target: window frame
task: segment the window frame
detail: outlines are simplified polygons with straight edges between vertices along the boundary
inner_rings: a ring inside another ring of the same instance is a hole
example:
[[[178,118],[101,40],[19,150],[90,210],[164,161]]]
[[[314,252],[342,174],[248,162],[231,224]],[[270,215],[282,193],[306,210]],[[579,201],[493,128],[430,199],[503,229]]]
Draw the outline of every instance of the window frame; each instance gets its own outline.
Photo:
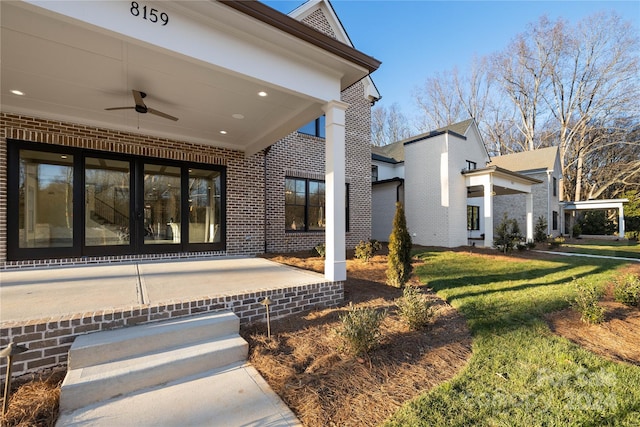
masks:
[[[305,205],[304,203],[305,210],[304,217],[305,225],[304,229],[291,229],[287,227],[286,220],[286,209],[287,211],[286,193],[285,196],[284,204],[285,214],[284,216],[285,220],[285,233],[325,233],[326,227],[322,229],[309,229],[308,225],[309,195],[309,182],[317,182],[325,184],[325,200],[324,207],[326,212],[326,185],[325,180],[321,180],[309,178],[303,178],[292,176],[285,176],[285,193],[287,188],[286,184],[287,180],[296,180],[305,182]],[[345,233],[350,232],[350,183],[345,183]],[[299,205],[290,205],[293,206],[301,206]],[[326,219],[326,214],[325,215],[325,221]]]
[[[7,204],[10,208],[7,213],[7,259],[11,261],[45,259],[73,258],[87,256],[113,256],[212,251],[226,250],[226,166],[176,161],[165,159],[153,158],[39,143],[14,139],[7,139]],[[73,156],[73,198],[72,245],[68,247],[57,247],[23,248],[19,247],[19,225],[20,215],[18,211],[20,192],[20,154],[21,150],[26,150],[60,154]],[[130,164],[129,210],[130,238],[128,244],[118,245],[86,245],[86,203],[85,184],[86,158],[124,161]],[[179,167],[180,171],[180,209],[181,214],[180,228],[181,238],[179,243],[144,245],[144,228],[139,224],[144,206],[143,182],[145,164]],[[189,169],[202,169],[220,172],[220,242],[204,243],[189,243],[189,199],[188,195]]]
[[[467,205],[467,231],[480,231],[480,206],[472,205]]]

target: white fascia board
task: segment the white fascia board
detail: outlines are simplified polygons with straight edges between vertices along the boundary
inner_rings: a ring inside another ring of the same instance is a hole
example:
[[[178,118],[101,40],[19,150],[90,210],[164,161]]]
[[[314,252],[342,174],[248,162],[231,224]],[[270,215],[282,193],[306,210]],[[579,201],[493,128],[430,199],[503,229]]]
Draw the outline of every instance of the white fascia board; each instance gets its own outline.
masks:
[[[298,93],[318,101],[327,101],[340,98],[340,81],[344,73],[339,60],[318,48],[283,34],[272,27],[258,22],[216,2],[140,2],[138,7],[156,8],[160,13],[165,12],[169,18],[169,24],[153,23],[131,13],[131,2],[117,1],[58,1],[24,0],[24,2],[101,29],[107,32],[116,33],[129,41],[150,45],[189,59],[199,61],[220,70],[242,75],[247,78]],[[263,38],[250,33],[260,32]],[[293,50],[292,43],[298,48]],[[281,43],[274,43],[277,38]],[[299,51],[307,54],[298,55]]]

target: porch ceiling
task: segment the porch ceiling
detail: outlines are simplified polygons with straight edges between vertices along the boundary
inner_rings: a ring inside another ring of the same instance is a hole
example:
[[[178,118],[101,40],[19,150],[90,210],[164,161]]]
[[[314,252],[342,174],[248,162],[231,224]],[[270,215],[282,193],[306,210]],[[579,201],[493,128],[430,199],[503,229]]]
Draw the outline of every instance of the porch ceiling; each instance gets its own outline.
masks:
[[[130,2],[68,2],[89,16],[92,7],[112,8],[120,3],[124,20],[132,20],[133,24],[107,22],[112,28],[92,24],[69,15],[44,9],[55,3],[43,2],[36,6],[23,1],[1,1],[1,60],[0,79],[2,112],[28,115],[223,147],[252,153],[268,146],[322,114],[322,105],[328,100],[338,97],[343,86],[366,76],[371,70],[249,15],[219,2],[144,2],[165,12],[174,19],[172,32],[180,25],[198,35],[203,45],[188,43],[191,32],[182,30],[185,40],[174,41],[169,37],[154,44],[161,27],[130,16]],[[131,110],[105,111],[109,107],[134,106],[132,90],[147,92],[146,106],[180,118],[176,122],[151,114],[141,114]],[[286,58],[289,68],[315,71],[290,78],[291,84],[283,83],[287,78],[275,67]],[[237,46],[248,47],[225,52],[220,46]],[[148,37],[135,37],[135,31],[147,31]],[[222,36],[218,39],[202,37],[212,32]],[[322,89],[304,91],[302,79],[307,86]],[[181,43],[182,49],[166,48]],[[15,95],[12,90],[24,92],[23,96]],[[261,91],[268,93],[266,97],[258,96]],[[137,27],[128,33],[128,25]],[[119,24],[124,30],[113,30]],[[257,71],[243,73],[239,69]],[[198,53],[209,56],[199,58]]]
[[[542,183],[542,181],[518,173],[494,166],[490,166],[485,168],[472,170],[466,170],[462,172],[465,178],[467,189],[467,197],[482,197],[484,194],[484,183],[488,182],[492,183],[493,192],[495,196],[525,193],[531,193],[531,185]]]

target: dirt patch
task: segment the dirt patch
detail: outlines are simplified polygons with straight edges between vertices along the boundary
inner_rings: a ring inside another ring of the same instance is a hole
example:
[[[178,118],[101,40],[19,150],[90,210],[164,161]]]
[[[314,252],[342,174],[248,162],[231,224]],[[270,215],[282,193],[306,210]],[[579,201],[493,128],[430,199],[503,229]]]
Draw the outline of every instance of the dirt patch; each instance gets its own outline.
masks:
[[[401,290],[384,285],[387,255],[377,255],[366,264],[357,260],[347,260],[348,278],[345,284],[345,307],[319,310],[291,316],[272,322],[272,340],[266,339],[266,325],[256,325],[243,331],[243,336],[250,342],[250,361],[306,426],[363,426],[376,425],[385,420],[406,401],[452,377],[465,365],[471,354],[471,338],[463,316],[427,289],[426,295],[440,309],[436,321],[423,331],[410,331],[396,314],[394,301],[401,296]],[[387,310],[388,314],[382,326],[383,338],[381,346],[364,358],[354,357],[345,352],[342,341],[336,332],[340,325],[339,317],[348,310],[349,305],[373,307],[380,310]],[[305,254],[293,257],[283,255],[270,257],[276,261],[322,272],[323,260]]]
[[[604,323],[592,325],[580,320],[580,313],[570,308],[549,314],[547,320],[552,331],[584,347],[589,350],[610,360],[640,365],[640,307],[630,307],[614,301],[610,285],[602,303],[606,310]],[[640,264],[627,267],[621,274],[635,274],[640,275]]]

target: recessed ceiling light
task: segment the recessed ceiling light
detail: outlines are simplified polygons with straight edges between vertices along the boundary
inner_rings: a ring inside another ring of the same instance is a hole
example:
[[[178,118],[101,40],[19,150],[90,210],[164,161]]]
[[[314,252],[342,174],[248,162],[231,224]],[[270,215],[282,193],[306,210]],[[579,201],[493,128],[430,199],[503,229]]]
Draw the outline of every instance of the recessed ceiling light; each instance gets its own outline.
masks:
[[[221,129],[220,134],[226,135],[227,133],[227,131],[223,130],[222,131]]]
[[[232,117],[236,119],[244,119],[245,117],[244,115],[236,113],[237,114],[233,114]]]
[[[266,97],[268,95],[267,92],[263,91],[259,91],[261,92],[258,92],[258,95],[262,97]]]
[[[11,90],[10,92],[15,95],[22,96],[26,95],[25,94],[25,93],[19,90]]]

